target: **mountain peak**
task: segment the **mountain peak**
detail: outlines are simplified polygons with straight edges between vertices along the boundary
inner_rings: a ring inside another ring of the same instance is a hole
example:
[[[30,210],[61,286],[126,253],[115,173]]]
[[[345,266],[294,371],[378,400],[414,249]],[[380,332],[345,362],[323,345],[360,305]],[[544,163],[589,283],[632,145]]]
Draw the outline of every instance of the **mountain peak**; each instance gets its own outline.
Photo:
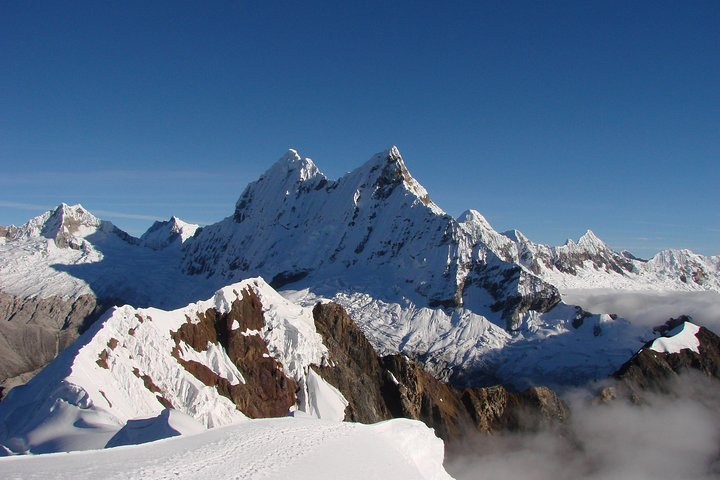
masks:
[[[301,157],[296,149],[291,148],[275,162],[275,165],[292,165],[302,161],[302,157]]]
[[[590,249],[606,249],[607,247],[603,241],[598,237],[594,233],[592,230],[588,229],[579,239],[577,245]]]
[[[315,165],[313,161],[309,158],[304,158],[300,156],[297,150],[291,148],[281,157],[273,165],[263,176],[269,175],[280,172],[287,175],[295,172],[299,173],[299,180],[305,180],[319,173],[319,169]]]
[[[93,229],[101,225],[101,221],[81,206],[80,204],[72,205],[61,203],[51,214],[44,224],[42,231],[43,235],[49,238],[55,238],[60,234],[65,234],[74,235],[80,233],[83,227]]]
[[[149,248],[156,250],[160,250],[168,247],[172,245],[178,247],[183,244],[186,240],[193,236],[199,227],[199,225],[185,222],[176,216],[172,216],[169,221],[156,221],[140,238],[140,244]]]
[[[93,230],[100,226],[102,222],[79,204],[73,205],[69,205],[65,203],[61,203],[60,205],[30,220],[18,229],[18,237],[42,237],[57,239],[59,236],[80,234],[89,229]]]
[[[375,187],[374,197],[381,199],[387,198],[397,187],[401,187],[418,198],[421,203],[427,206],[437,213],[444,213],[431,199],[427,191],[410,173],[397,146],[393,145],[389,148],[372,156],[370,160],[358,169],[368,177],[369,183]]]
[[[531,243],[527,236],[520,231],[516,229],[512,229],[501,233],[503,235],[511,240],[516,243],[523,243],[527,244]]]
[[[568,239],[563,246],[558,248],[568,249],[568,251],[573,251],[582,250],[591,253],[596,253],[599,251],[609,250],[607,246],[600,238],[595,235],[593,231],[588,229],[576,242],[572,239]]]
[[[255,213],[272,210],[278,211],[287,198],[297,196],[304,192],[319,188],[326,184],[327,180],[323,173],[319,170],[311,159],[301,157],[296,150],[290,149],[277,161],[257,180],[248,185],[236,203],[234,218],[236,222],[241,223],[253,208],[257,209]]]
[[[487,229],[492,229],[491,225],[483,215],[475,209],[470,209],[463,212],[456,220],[460,223],[471,223],[485,227]]]

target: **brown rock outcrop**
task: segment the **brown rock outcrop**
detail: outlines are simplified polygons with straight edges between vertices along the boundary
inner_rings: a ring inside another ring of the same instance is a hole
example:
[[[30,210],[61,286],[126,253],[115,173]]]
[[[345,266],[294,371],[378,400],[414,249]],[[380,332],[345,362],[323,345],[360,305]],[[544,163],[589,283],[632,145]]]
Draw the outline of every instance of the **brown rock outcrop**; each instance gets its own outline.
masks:
[[[240,294],[235,292],[238,298],[232,303],[230,311],[222,315],[216,309],[209,309],[198,316],[198,322],[194,324],[189,317],[179,330],[171,333],[176,345],[171,353],[184,368],[205,384],[216,388],[220,394],[230,399],[242,413],[252,418],[278,417],[286,415],[296,401],[297,384],[294,380],[284,375],[282,365],[270,356],[264,339],[251,331],[261,330],[265,325],[261,301],[255,293],[247,289]],[[221,345],[243,376],[245,383],[233,385],[226,379],[219,376],[206,366],[194,361],[183,360],[180,353],[181,342],[199,352],[207,350],[209,344]],[[240,326],[232,329],[235,322]]]
[[[392,418],[383,396],[383,388],[390,380],[387,373],[380,364],[378,355],[363,333],[360,331],[341,306],[333,303],[315,305],[313,312],[316,328],[328,350],[332,366],[313,367],[318,374],[342,393],[349,402],[346,412],[345,420],[366,423],[371,423]]]

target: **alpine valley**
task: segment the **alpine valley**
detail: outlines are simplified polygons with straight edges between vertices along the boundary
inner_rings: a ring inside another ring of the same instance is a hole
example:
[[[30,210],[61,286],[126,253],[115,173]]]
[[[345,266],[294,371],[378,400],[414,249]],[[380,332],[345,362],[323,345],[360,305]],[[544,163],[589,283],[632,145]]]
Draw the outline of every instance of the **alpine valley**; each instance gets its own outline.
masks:
[[[279,452],[277,458],[234,464],[236,478],[280,477],[287,466],[300,478],[311,477],[304,454],[317,455],[311,466],[332,476],[342,464],[345,478],[449,478],[443,467],[443,446],[430,429],[450,444],[469,434],[561,428],[571,414],[561,395],[579,387],[595,386],[604,402],[626,393],[640,403],[644,390],[663,391],[663,381],[691,368],[712,379],[720,376],[718,337],[679,312],[648,322],[570,301],[586,292],[708,295],[720,306],[720,257],[666,249],[647,261],[610,248],[589,230],[578,240],[555,247],[534,243],[519,231],[498,232],[474,209],[455,218],[445,213],[409,171],[397,147],[392,147],[337,180],[328,179],[311,160],[291,150],[242,192],[230,217],[202,228],[175,218],[154,224],[138,239],[79,206],[61,205],[19,226],[0,227],[0,446],[5,455],[96,449],[147,442],[182,434],[182,438],[155,443],[131,470],[118,470],[124,478],[160,467],[151,455],[170,455],[172,444],[201,456],[211,451],[242,457],[261,450]],[[0,461],[0,471],[23,475],[48,473],[75,478],[84,456],[50,457],[42,464]],[[351,452],[369,444],[389,467],[380,475]],[[221,467],[189,461],[178,476],[224,475]],[[120,467],[136,446],[101,453]],[[157,471],[150,478],[171,478],[171,471]],[[284,438],[295,435],[305,439],[296,444]],[[337,455],[322,452],[334,444]]]

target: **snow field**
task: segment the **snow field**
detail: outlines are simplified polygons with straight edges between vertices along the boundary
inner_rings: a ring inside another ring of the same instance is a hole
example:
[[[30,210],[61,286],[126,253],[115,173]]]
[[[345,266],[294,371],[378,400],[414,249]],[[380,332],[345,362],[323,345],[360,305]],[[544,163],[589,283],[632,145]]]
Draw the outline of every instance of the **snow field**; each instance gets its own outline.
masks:
[[[283,418],[250,421],[210,430],[197,434],[170,438],[147,444],[121,447],[103,450],[32,456],[0,458],[0,476],[5,479],[42,480],[49,478],[60,480],[132,479],[143,480],[195,479],[201,478],[245,480],[278,479],[314,480],[336,478],[352,480],[383,479],[404,480],[443,480],[451,478],[442,467],[443,443],[421,422],[399,419],[372,425],[320,421],[304,418]]]

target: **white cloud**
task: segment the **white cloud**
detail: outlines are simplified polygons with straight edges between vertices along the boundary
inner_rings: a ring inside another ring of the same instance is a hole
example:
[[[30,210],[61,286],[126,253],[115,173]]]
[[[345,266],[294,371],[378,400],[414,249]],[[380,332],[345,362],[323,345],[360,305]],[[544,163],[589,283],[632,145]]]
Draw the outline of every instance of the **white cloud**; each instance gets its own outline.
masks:
[[[615,313],[634,323],[652,327],[661,325],[670,318],[675,318],[681,315],[690,315],[696,323],[711,329],[716,333],[720,333],[720,294],[716,292],[688,292],[666,291],[661,292],[645,291],[628,291],[608,289],[586,289],[582,290],[569,290],[562,292],[563,300],[568,303],[580,306],[584,309],[593,313]]]
[[[648,404],[641,406],[617,401],[604,405],[577,399],[571,402],[571,419],[566,431],[525,434],[478,435],[462,446],[450,451],[446,464],[449,473],[459,480],[493,479],[568,480],[584,479],[593,480],[677,480],[704,480],[717,477],[719,472],[720,430],[717,420],[720,415],[720,384],[715,380],[688,375],[673,386],[673,395],[648,397]]]

